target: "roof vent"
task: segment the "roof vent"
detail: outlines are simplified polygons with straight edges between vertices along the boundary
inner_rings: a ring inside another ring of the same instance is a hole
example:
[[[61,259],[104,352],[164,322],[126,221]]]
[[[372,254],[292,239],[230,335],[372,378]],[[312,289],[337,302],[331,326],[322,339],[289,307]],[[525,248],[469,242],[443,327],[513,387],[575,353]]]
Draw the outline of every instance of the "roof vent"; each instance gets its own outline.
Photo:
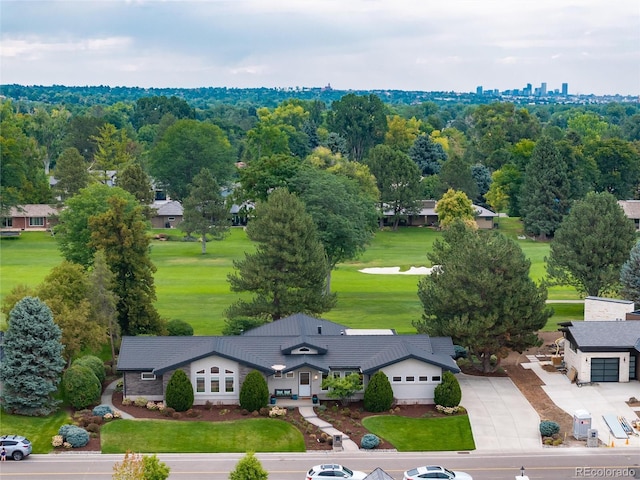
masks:
[[[323,326],[319,325],[317,327],[317,332],[320,336],[322,333],[322,327]]]

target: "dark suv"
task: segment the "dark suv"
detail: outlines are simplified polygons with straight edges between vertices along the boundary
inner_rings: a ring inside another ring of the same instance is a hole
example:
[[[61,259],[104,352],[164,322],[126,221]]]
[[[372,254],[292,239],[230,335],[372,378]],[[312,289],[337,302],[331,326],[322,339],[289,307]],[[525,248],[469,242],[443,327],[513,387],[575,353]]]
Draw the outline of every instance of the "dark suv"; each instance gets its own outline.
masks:
[[[0,437],[0,451],[3,447],[6,452],[6,456],[17,461],[21,460],[32,452],[32,444],[27,438],[17,435],[4,435]]]

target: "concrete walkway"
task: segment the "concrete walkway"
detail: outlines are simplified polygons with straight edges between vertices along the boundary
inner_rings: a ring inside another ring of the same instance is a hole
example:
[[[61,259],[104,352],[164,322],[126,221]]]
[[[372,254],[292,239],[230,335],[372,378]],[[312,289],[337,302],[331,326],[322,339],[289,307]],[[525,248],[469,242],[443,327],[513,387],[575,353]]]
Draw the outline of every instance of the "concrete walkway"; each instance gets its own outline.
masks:
[[[300,413],[306,421],[316,426],[329,435],[342,435],[342,445],[345,452],[354,452],[360,451],[359,446],[344,433],[334,428],[332,425],[317,417],[316,413],[312,406],[302,406],[298,408]]]
[[[120,411],[121,418],[126,419],[134,419],[135,417],[123,411],[118,410],[112,403],[112,396],[116,389],[116,387],[120,379],[113,382],[106,387],[101,397],[101,404],[105,405],[109,405],[114,411],[116,410]]]

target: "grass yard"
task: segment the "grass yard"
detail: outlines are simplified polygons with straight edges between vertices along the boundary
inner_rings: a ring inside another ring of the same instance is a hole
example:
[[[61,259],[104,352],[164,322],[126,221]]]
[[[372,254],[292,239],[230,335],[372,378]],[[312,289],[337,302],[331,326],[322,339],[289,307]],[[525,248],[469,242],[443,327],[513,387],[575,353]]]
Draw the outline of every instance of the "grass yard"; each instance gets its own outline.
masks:
[[[14,434],[26,436],[32,443],[33,453],[40,454],[50,453],[53,449],[51,442],[53,436],[57,434],[61,425],[72,423],[68,413],[64,411],[59,411],[46,417],[32,417],[16,415],[12,415],[0,410],[0,435]]]
[[[101,427],[101,452],[107,454],[124,453],[129,450],[141,453],[243,453],[247,451],[262,452],[305,452],[304,440],[300,431],[285,421],[274,419],[248,419],[230,422],[202,422],[194,421],[182,422],[167,420],[120,420],[108,423]]]
[[[397,416],[374,416],[363,418],[363,424],[369,431],[391,443],[399,452],[420,451],[448,451],[475,450],[475,446],[469,421],[467,415],[458,415],[449,417],[425,418],[413,418]]]
[[[340,264],[332,274],[332,290],[338,294],[338,303],[336,308],[324,315],[327,319],[356,328],[394,328],[400,333],[414,333],[412,321],[420,319],[422,308],[417,295],[418,275],[377,275],[360,273],[360,269],[371,267],[400,267],[403,271],[413,266],[431,266],[427,254],[442,233],[428,228],[403,228],[395,232],[389,231],[378,231],[370,246],[357,260]],[[224,327],[224,310],[239,298],[239,294],[230,291],[226,276],[233,271],[233,261],[244,257],[244,253],[254,248],[242,228],[234,228],[224,241],[212,241],[207,244],[207,253],[202,256],[200,242],[182,242],[180,231],[170,230],[171,241],[152,240],[151,257],[157,268],[155,279],[157,298],[156,306],[161,315],[168,319],[179,319],[189,322],[197,335],[219,335]],[[34,287],[40,283],[52,268],[60,263],[61,259],[54,237],[45,232],[25,232],[18,238],[0,238],[0,298],[9,293],[15,285],[24,284]],[[532,263],[530,276],[539,282],[545,275],[544,258],[549,254],[549,244],[530,240],[517,240],[522,226],[518,219],[500,218],[499,228],[501,232],[516,240]],[[547,329],[555,330],[558,321],[582,319],[582,305],[555,304],[556,314],[547,325]],[[548,290],[550,300],[580,299],[574,288],[554,286]],[[153,233],[168,233],[165,229]]]

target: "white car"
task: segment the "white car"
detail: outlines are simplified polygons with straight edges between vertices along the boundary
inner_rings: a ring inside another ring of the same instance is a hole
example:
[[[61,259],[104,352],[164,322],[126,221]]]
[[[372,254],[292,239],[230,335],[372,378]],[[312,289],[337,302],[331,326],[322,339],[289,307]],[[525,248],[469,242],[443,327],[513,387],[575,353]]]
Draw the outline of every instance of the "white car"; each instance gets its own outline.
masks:
[[[368,475],[364,472],[351,470],[342,465],[336,464],[323,464],[314,466],[308,471],[305,478],[309,480],[331,478],[343,478],[357,480],[362,480]]]
[[[421,466],[404,472],[403,480],[440,479],[449,480],[473,480],[471,476],[464,472],[449,470],[441,466],[431,465],[433,466]]]

